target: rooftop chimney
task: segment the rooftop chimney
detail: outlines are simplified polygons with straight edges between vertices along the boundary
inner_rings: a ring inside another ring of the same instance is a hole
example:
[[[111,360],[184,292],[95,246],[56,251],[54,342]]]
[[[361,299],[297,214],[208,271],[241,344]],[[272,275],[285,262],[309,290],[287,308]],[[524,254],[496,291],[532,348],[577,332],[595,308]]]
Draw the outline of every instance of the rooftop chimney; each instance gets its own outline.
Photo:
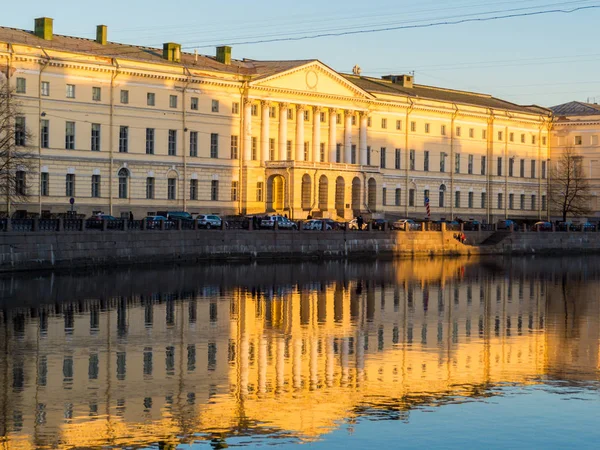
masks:
[[[34,33],[36,36],[45,40],[53,40],[53,19],[47,17],[35,18],[35,24]]]
[[[105,25],[99,25],[97,26],[96,35],[96,42],[102,45],[106,45],[107,43],[107,26]]]
[[[414,76],[410,75],[402,74],[404,75],[387,75],[382,77],[382,79],[391,81],[392,83],[401,85],[402,86],[408,88],[413,88],[413,84]]]
[[[176,62],[181,62],[181,45],[176,43],[163,43],[163,58],[169,61]]]
[[[216,60],[221,63],[226,65],[230,65],[231,63],[231,50],[232,50],[230,46],[218,46],[217,49]]]

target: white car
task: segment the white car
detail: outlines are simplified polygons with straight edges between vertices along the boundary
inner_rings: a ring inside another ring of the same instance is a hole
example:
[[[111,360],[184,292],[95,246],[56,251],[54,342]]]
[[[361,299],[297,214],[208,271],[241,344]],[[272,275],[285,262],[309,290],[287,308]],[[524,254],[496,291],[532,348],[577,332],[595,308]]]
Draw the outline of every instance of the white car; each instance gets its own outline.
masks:
[[[417,228],[416,227],[416,223],[411,219],[402,219],[394,222],[392,226],[393,230],[401,230],[406,231]]]
[[[326,221],[315,219],[313,219],[308,221],[303,224],[303,229],[306,230],[317,230],[321,231],[323,228],[323,223],[325,223],[326,227],[326,231],[331,230],[333,229],[331,224],[326,222]]]
[[[358,222],[357,219],[353,219],[349,222],[348,223],[348,229],[351,230],[359,230]],[[363,223],[362,226],[362,230],[368,229],[367,228],[367,223]]]
[[[222,224],[222,220],[219,216],[215,215],[197,215],[196,219],[198,223],[198,227],[207,229],[216,228],[221,228]]]
[[[266,217],[261,221],[260,226],[262,228],[266,228],[273,229],[276,221],[279,229],[297,229],[297,226],[295,222],[291,221],[287,218],[279,215],[272,215]]]

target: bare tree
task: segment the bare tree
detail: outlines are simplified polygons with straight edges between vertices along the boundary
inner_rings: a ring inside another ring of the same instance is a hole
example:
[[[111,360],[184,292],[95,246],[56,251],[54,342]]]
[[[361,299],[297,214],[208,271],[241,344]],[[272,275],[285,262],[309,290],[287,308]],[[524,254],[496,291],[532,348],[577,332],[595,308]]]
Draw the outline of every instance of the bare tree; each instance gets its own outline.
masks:
[[[27,201],[29,187],[29,183],[33,177],[32,164],[33,155],[28,145],[31,140],[31,135],[26,126],[25,117],[21,111],[21,105],[10,86],[7,79],[0,74],[0,196],[5,208],[0,207],[0,211],[4,210],[5,214],[10,217],[12,205],[16,203],[21,203]]]
[[[579,217],[587,214],[591,211],[589,207],[589,198],[590,190],[588,180],[585,175],[583,168],[582,157],[578,155],[572,147],[566,147],[558,159],[553,165],[550,171],[549,188],[551,210],[562,216],[562,220],[566,221],[567,216]]]

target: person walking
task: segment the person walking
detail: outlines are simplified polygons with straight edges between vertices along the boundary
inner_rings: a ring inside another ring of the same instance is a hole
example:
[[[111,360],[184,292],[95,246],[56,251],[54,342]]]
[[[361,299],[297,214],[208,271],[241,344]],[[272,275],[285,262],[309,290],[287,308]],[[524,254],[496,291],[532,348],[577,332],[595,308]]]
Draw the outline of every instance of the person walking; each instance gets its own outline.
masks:
[[[130,211],[129,218],[130,221],[133,221],[134,220],[134,216],[132,211]]]
[[[358,229],[361,230],[363,229],[363,219],[361,215],[359,215],[357,219],[357,221]]]

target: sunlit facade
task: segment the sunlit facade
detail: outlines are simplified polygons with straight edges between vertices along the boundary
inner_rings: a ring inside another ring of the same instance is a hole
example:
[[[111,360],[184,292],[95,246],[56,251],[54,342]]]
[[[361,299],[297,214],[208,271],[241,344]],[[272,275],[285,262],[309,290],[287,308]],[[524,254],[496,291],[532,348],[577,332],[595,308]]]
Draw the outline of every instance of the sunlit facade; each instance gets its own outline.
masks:
[[[99,25],[96,40],[54,35],[50,18],[37,19],[35,32],[0,27],[0,60],[25,114],[21,120],[32,133],[31,149],[38,158],[35,173],[27,173],[29,202],[11,206],[11,211],[20,210],[35,213],[61,213],[70,209],[69,198],[75,198],[75,211],[86,215],[95,211],[135,217],[167,210],[245,214],[276,211],[297,219],[315,216],[349,219],[356,215],[424,218],[424,198],[429,197],[432,217],[472,217],[491,221],[507,217],[536,219],[545,216],[546,204],[550,111],[539,107],[518,105],[487,95],[415,84],[412,75],[387,76],[381,79],[338,73],[319,61],[261,61],[232,59],[230,47],[218,47],[216,57],[184,53],[178,44],[168,43],[160,50],[107,42],[107,28]]]

